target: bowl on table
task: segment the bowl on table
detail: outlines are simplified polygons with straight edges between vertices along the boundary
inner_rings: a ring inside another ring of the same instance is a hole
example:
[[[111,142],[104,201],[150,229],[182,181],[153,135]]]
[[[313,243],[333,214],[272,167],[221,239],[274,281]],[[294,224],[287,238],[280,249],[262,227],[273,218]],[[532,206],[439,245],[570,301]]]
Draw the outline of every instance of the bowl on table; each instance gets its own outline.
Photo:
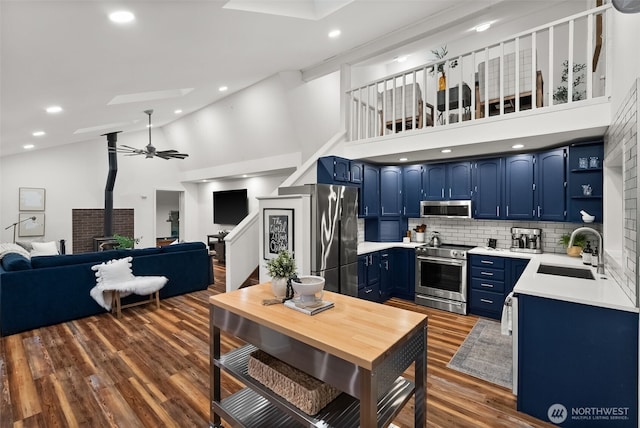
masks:
[[[321,301],[322,299],[325,280],[323,277],[311,275],[306,275],[291,279],[291,284],[293,288],[295,296],[298,297],[300,302],[304,304],[309,304]]]

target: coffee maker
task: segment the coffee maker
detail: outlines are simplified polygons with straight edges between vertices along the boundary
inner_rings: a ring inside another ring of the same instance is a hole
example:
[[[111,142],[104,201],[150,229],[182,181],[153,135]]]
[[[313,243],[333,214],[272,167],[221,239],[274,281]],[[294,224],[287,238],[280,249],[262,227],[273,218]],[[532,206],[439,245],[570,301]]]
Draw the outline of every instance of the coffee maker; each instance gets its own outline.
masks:
[[[542,232],[541,229],[535,228],[525,228],[511,227],[512,243],[510,250],[514,252],[539,253],[542,253],[542,243],[541,236]]]

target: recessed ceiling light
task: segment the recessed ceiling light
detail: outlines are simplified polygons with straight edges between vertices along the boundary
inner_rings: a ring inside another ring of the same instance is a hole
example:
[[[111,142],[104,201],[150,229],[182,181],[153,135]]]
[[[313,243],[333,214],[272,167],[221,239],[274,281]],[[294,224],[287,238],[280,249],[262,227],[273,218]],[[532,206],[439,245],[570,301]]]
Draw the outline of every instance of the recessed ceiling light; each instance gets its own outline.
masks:
[[[249,176],[247,174],[243,174],[242,176],[243,178],[247,178]]]
[[[450,153],[453,151],[450,149],[442,149],[441,152],[444,153]]]
[[[27,144],[23,146],[24,149],[29,150],[34,148],[35,147],[34,144]]]
[[[406,162],[408,159],[409,158],[403,157],[398,160],[401,162]]]
[[[120,10],[122,11],[117,11],[110,14],[109,18],[112,22],[120,24],[132,22],[135,18],[134,14],[132,12],[128,11]]]
[[[491,22],[486,22],[475,27],[475,29],[477,32],[481,32],[485,31],[491,27]]]
[[[228,87],[226,86],[221,86],[217,89],[221,92],[224,92],[228,90]]]
[[[46,112],[49,113],[53,114],[62,112],[62,107],[58,106],[51,106],[46,108]]]
[[[331,38],[336,38],[340,36],[341,35],[341,31],[338,29],[334,29],[328,33],[328,37]]]
[[[201,182],[208,182],[208,180],[206,179],[202,179]]]
[[[36,137],[43,136],[45,135],[45,132],[43,131],[35,131],[31,134]]]
[[[511,147],[514,149],[520,149],[524,147],[524,145],[522,144],[516,144]]]
[[[408,58],[407,54],[402,56],[399,56],[394,59],[399,63],[402,63],[406,61]]]
[[[180,109],[176,109],[175,111],[174,109],[174,114],[181,114],[183,111]]]

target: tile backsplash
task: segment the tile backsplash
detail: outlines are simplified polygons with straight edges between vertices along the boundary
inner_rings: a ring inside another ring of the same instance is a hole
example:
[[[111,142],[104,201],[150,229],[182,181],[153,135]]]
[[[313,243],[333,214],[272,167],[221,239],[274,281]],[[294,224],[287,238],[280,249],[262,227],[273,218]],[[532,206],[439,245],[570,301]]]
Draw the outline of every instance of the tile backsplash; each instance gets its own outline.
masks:
[[[486,246],[489,238],[497,239],[497,248],[509,248],[511,244],[511,227],[534,228],[542,229],[543,252],[550,253],[565,253],[566,250],[560,242],[560,237],[564,234],[569,234],[578,227],[586,225],[581,223],[508,221],[494,220],[418,218],[410,218],[408,221],[409,229],[413,229],[417,226],[423,224],[427,225],[426,236],[427,241],[433,232],[438,231],[443,243],[479,246]],[[364,220],[358,218],[358,242],[364,242]],[[602,233],[602,224],[590,224],[589,226]],[[590,239],[595,247],[598,240],[594,234]]]

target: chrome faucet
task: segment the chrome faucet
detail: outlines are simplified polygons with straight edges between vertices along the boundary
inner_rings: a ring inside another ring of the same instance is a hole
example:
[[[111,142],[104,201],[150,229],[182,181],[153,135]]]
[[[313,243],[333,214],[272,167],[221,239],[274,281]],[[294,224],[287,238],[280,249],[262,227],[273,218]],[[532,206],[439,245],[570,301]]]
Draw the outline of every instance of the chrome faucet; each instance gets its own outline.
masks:
[[[599,255],[598,253],[599,258],[597,268],[597,274],[605,274],[604,267],[603,240],[602,235],[596,230],[592,228],[588,227],[579,227],[572,232],[568,245],[568,248],[572,246],[576,235],[581,232],[590,232],[598,236],[599,242],[598,249]]]

